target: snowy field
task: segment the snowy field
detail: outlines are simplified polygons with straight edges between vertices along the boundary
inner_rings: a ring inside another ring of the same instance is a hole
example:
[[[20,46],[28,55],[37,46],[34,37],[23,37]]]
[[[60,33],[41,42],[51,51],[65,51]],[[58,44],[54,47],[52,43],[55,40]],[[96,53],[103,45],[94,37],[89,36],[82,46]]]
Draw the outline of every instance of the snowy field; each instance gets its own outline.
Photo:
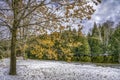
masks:
[[[86,65],[88,64],[84,65],[64,62],[54,61],[48,61],[32,60],[17,60],[17,74],[16,76],[12,76],[8,75],[9,69],[9,59],[2,59],[4,60],[0,61],[0,80],[120,80],[120,69],[113,68],[107,67],[102,67],[98,66],[100,67],[93,65]]]

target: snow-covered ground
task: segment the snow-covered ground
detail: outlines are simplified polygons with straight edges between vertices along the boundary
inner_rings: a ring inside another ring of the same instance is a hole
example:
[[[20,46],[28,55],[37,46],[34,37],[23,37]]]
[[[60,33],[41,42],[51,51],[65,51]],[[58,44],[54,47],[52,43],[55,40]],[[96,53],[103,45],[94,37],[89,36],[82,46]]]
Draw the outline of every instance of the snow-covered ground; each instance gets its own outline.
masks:
[[[98,66],[100,67],[93,65],[84,65],[64,62],[54,61],[48,61],[32,60],[17,60],[17,74],[16,76],[12,76],[8,75],[9,69],[9,59],[2,59],[4,60],[0,61],[0,80],[120,80],[120,69],[118,69],[107,67],[102,67]]]

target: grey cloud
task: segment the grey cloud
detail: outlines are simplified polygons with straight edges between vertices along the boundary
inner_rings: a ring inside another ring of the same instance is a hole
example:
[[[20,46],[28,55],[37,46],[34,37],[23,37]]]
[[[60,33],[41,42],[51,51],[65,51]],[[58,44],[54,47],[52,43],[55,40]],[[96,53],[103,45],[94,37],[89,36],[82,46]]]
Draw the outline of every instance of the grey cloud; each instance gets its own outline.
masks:
[[[105,21],[110,19],[111,20],[117,22],[118,22],[119,18],[120,20],[120,0],[103,0],[103,1],[97,8],[96,12],[93,14],[92,19],[92,20],[98,22],[96,23],[100,23],[105,22]],[[117,20],[117,21],[116,21],[116,20]]]
[[[113,21],[117,24],[119,21],[120,23],[120,0],[103,0],[101,4],[100,5],[96,7],[96,11],[95,12],[92,16],[91,20],[88,21],[84,24],[85,28],[83,30],[84,33],[87,33],[90,28],[93,27],[93,23],[95,22],[99,24],[100,24],[108,20],[112,20]]]

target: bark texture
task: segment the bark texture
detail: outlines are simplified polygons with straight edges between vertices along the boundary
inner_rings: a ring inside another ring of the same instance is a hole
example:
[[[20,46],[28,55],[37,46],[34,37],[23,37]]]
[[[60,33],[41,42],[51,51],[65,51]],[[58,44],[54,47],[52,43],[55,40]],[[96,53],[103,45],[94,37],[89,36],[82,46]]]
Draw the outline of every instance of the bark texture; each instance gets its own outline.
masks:
[[[13,30],[12,33],[11,46],[11,51],[10,64],[10,70],[9,74],[12,75],[16,75],[16,49],[15,51],[16,45],[16,34],[17,30]]]

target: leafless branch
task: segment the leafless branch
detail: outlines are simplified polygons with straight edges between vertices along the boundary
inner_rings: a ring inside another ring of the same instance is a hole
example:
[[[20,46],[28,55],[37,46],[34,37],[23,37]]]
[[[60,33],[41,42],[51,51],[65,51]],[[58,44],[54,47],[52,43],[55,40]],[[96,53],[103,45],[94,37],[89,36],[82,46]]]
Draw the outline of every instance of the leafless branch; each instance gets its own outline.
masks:
[[[8,24],[8,22],[2,19],[0,19],[0,21],[3,21],[1,22],[0,23],[1,26],[5,26],[9,28],[11,30],[12,27]]]

